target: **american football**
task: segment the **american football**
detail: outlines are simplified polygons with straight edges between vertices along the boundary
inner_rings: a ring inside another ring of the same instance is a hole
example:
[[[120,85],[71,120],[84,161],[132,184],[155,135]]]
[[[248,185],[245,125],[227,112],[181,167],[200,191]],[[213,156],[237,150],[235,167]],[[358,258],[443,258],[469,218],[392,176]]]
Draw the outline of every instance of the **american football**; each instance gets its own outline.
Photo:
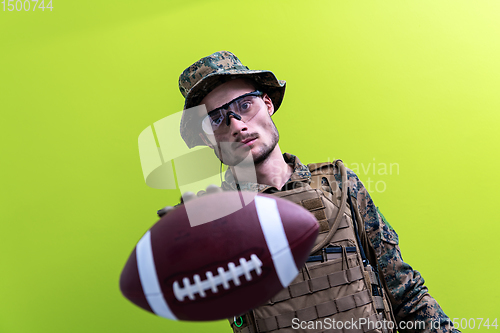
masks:
[[[304,208],[287,200],[271,196],[247,192],[221,192],[199,197],[177,207],[154,224],[139,241],[125,265],[120,278],[120,289],[124,296],[138,306],[159,316],[174,320],[202,321],[217,320],[237,316],[265,302],[291,283],[307,259],[318,234],[318,224],[316,218]]]

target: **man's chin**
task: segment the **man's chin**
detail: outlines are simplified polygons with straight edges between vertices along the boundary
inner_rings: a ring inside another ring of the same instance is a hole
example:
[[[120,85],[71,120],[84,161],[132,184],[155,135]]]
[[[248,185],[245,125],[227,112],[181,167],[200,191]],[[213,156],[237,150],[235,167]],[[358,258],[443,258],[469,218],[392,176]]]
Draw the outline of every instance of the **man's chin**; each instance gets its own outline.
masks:
[[[235,149],[225,150],[219,149],[216,154],[219,159],[225,164],[229,166],[243,165],[249,163],[254,164],[254,159],[248,157],[251,153],[251,148],[245,145],[241,145]]]

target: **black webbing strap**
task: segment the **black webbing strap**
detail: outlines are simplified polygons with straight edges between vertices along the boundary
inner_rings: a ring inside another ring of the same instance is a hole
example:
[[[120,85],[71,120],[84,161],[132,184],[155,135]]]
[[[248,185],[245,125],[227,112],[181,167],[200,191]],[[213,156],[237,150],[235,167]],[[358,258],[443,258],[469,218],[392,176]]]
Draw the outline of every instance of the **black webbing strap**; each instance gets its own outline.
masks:
[[[330,247],[328,248],[323,248],[322,251],[326,254],[338,253],[342,253],[342,247]],[[308,262],[312,262],[321,261],[321,262],[325,261],[325,257],[322,255],[313,255],[315,256],[311,256],[305,261]],[[347,247],[345,248],[347,253],[356,253],[356,247]]]

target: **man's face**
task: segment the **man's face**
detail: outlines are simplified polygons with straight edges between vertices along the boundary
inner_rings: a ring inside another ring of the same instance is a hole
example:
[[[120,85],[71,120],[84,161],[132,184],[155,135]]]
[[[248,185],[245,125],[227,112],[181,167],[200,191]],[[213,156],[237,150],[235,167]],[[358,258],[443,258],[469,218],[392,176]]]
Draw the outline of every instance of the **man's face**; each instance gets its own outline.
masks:
[[[218,158],[226,165],[238,165],[251,151],[255,165],[264,161],[275,148],[279,140],[279,136],[276,127],[270,117],[274,111],[274,107],[270,98],[265,94],[260,98],[255,99],[258,107],[259,105],[259,110],[255,116],[246,122],[242,121],[230,116],[229,126],[226,126],[226,119],[220,126],[218,130],[212,135],[207,135],[211,148],[213,148]],[[223,83],[208,94],[200,103],[205,104],[208,112],[209,112],[244,94],[255,91],[254,86],[248,81],[241,79],[237,79]]]

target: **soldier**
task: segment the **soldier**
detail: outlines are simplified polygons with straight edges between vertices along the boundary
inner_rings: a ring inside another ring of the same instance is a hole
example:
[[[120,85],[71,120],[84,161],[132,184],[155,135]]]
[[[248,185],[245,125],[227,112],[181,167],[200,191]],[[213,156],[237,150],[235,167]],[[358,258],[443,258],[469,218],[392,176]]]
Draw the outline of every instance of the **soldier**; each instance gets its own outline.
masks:
[[[310,258],[295,281],[286,289],[264,305],[240,317],[230,319],[233,330],[239,332],[276,332],[313,331],[303,321],[332,319],[345,323],[351,318],[350,327],[344,326],[344,331],[367,332],[394,332],[396,328],[402,332],[458,332],[436,301],[429,294],[421,275],[402,260],[397,234],[374,204],[366,189],[354,172],[345,168],[341,162],[303,165],[297,157],[288,153],[282,154],[278,143],[279,135],[271,117],[280,107],[285,92],[285,81],[278,80],[272,72],[249,70],[231,52],[221,51],[201,59],[189,67],[180,75],[179,86],[185,102],[181,125],[181,135],[189,148],[201,145],[209,146],[223,163],[230,166],[220,187],[224,190],[246,190],[277,195],[301,204],[315,214],[320,224],[320,235]],[[357,326],[353,320],[363,321],[367,319],[391,324],[375,326]],[[245,158],[250,155],[254,165],[244,164]],[[202,108],[192,108],[204,104],[208,113]],[[334,325],[326,328],[340,329]],[[167,207],[160,215],[168,211]]]

